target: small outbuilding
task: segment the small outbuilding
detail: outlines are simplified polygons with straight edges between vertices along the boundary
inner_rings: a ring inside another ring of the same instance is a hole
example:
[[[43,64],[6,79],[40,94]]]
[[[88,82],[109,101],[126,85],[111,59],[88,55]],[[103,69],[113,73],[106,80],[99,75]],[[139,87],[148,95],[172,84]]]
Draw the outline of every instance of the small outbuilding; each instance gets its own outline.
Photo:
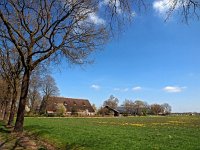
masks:
[[[120,114],[120,112],[118,110],[114,109],[107,105],[103,108],[109,109],[108,110],[113,112],[114,114],[114,116],[119,116]]]

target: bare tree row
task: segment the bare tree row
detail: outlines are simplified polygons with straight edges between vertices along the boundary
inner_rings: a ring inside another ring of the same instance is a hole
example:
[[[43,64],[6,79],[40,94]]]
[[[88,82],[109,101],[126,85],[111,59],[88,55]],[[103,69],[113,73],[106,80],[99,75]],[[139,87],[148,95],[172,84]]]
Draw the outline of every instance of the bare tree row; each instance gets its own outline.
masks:
[[[27,111],[26,113],[33,115],[33,114],[44,113],[46,108],[45,105],[48,97],[51,96],[59,95],[59,90],[56,85],[55,81],[53,77],[47,73],[44,73],[44,70],[39,70],[42,68],[36,68],[38,69],[34,70],[30,78],[30,84],[28,92],[27,100],[26,105]],[[7,121],[7,126],[12,126],[14,123],[14,118],[16,114],[17,109],[19,106],[19,99],[20,95],[19,95],[21,80],[22,77],[21,72],[23,72],[23,70],[19,71],[19,73],[16,77],[9,75],[12,71],[1,64],[6,61],[2,59],[1,60],[0,68],[2,68],[5,70],[1,70],[0,75],[0,117],[5,121]],[[10,61],[11,64],[14,65],[14,61]],[[15,73],[15,71],[12,72]]]

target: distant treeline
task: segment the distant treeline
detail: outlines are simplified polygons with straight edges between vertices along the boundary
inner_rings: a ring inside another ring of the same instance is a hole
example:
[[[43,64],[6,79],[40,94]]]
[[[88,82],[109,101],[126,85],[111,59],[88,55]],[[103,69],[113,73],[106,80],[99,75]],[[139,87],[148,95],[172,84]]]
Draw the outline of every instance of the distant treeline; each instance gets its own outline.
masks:
[[[130,115],[140,115],[138,116],[147,115],[166,115],[170,114],[172,109],[170,105],[168,103],[160,104],[149,104],[146,102],[141,100],[137,100],[133,101],[134,100],[126,99],[124,100],[122,105],[118,106],[119,101],[118,98],[117,98],[112,95],[108,98],[108,99],[104,101],[103,106],[98,109],[97,114],[100,115],[113,115],[113,114],[115,111],[125,116]],[[108,109],[109,108],[111,109]]]

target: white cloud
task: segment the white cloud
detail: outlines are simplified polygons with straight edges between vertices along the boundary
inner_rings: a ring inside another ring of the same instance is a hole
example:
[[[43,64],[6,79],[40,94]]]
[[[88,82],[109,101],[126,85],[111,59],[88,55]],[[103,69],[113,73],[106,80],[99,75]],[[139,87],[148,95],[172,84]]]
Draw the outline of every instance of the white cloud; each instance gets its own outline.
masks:
[[[95,24],[100,25],[105,24],[105,20],[101,18],[95,13],[90,13],[89,16],[89,20],[93,22]]]
[[[178,0],[177,3],[173,0],[155,0],[153,3],[153,8],[162,15],[164,15],[170,8],[174,8],[175,10],[179,8],[180,6],[180,1]]]
[[[120,91],[120,89],[118,88],[114,88],[114,91]]]
[[[80,8],[77,13],[77,20],[79,20],[78,23],[79,26],[88,22],[93,23],[97,25],[100,25],[105,24],[105,20],[98,15],[94,8],[88,8],[82,7],[84,8]]]
[[[123,92],[125,92],[129,91],[129,88],[126,88],[122,89]]]
[[[188,87],[184,87],[172,86],[167,86],[163,88],[164,91],[170,93],[179,93],[183,91],[183,90],[187,88]]]
[[[137,91],[142,90],[142,87],[138,86],[134,87],[133,86],[132,91]]]
[[[132,17],[136,17],[137,13],[136,15],[136,12],[133,11],[131,14]]]
[[[94,90],[99,90],[100,88],[100,86],[95,84],[94,84],[90,86],[92,87],[90,88],[96,89]]]
[[[129,90],[129,88],[114,88],[114,91],[124,92],[128,92]]]

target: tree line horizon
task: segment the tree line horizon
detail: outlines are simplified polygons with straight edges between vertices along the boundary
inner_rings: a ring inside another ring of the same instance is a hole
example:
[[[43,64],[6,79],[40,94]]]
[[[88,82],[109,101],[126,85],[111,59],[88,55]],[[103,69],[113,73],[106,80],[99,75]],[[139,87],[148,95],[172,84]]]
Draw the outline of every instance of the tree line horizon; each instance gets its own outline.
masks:
[[[112,114],[112,111],[109,110],[105,108],[107,106],[118,111],[123,115],[125,116],[132,115],[144,116],[149,115],[168,115],[171,113],[172,109],[172,108],[168,103],[158,104],[157,103],[149,104],[147,102],[140,100],[136,100],[126,99],[121,103],[123,104],[119,105],[119,99],[116,97],[112,95],[110,95],[110,97],[106,100],[104,102],[102,106],[98,109],[97,114],[106,115]]]

